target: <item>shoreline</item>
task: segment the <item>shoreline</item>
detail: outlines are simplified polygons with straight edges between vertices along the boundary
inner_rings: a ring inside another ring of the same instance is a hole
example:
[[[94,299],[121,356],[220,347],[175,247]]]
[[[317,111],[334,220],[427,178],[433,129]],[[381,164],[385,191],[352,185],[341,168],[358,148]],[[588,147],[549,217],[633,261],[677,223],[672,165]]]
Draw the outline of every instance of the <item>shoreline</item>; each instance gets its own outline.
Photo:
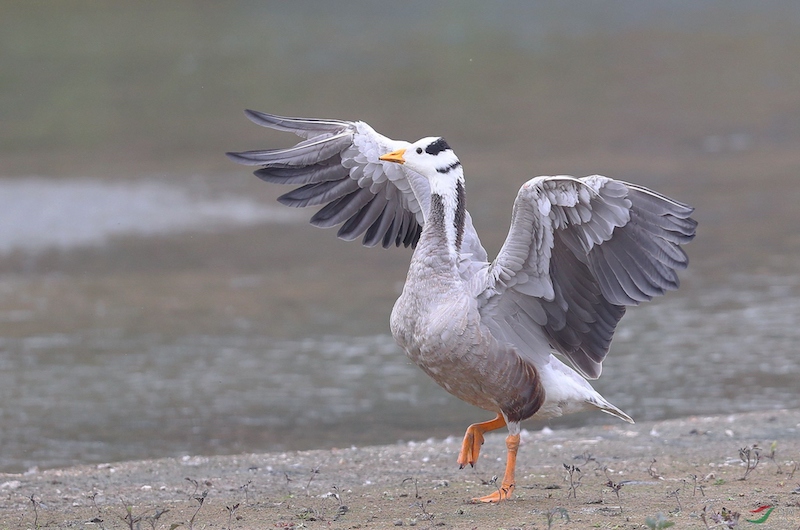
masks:
[[[547,528],[548,513],[554,529],[566,524],[565,513],[573,527],[645,528],[644,519],[662,513],[679,527],[703,528],[703,507],[707,518],[724,508],[741,513],[742,520],[756,517],[749,511],[768,504],[775,507],[765,528],[799,528],[800,519],[800,410],[776,410],[720,416],[701,416],[628,425],[613,424],[552,431],[523,432],[517,466],[518,482],[515,498],[499,505],[473,505],[467,500],[491,492],[491,477],[502,474],[505,456],[504,434],[488,435],[476,468],[460,470],[455,462],[461,438],[368,447],[207,457],[196,456],[92,465],[0,475],[0,528],[73,527],[84,528],[128,528],[132,520],[145,528],[169,528],[173,523],[195,528],[381,528],[412,525],[424,528]],[[747,466],[740,456],[741,448],[751,450],[751,467],[758,451],[761,459],[742,481]],[[575,466],[571,484],[567,468]]]

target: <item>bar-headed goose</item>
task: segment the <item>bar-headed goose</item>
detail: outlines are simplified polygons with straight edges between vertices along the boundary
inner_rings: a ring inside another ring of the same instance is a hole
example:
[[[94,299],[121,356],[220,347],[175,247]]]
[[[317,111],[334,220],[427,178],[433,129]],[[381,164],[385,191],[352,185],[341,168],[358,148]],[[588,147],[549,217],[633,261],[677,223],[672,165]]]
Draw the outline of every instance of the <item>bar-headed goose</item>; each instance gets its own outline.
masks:
[[[494,502],[511,497],[515,486],[514,473],[521,421],[531,417],[548,418],[593,407],[632,423],[631,418],[602,397],[585,380],[598,378],[616,326],[628,307],[679,287],[676,270],[687,267],[687,256],[680,247],[694,238],[696,223],[690,216],[694,208],[640,186],[597,175],[580,178],[565,176],[536,177],[523,184],[514,202],[510,231],[497,257],[490,263],[465,208],[465,185],[462,165],[444,138],[430,137],[411,143],[389,139],[362,122],[281,117],[248,110],[246,116],[259,125],[296,134],[306,139],[291,148],[228,154],[236,162],[261,167],[254,173],[264,181],[299,186],[278,198],[281,203],[294,207],[323,206],[310,218],[313,225],[324,227],[340,225],[337,236],[350,241],[363,235],[364,246],[415,246],[404,288],[391,313],[391,331],[397,342],[421,369],[454,396],[497,415],[494,419],[468,427],[458,459],[460,466],[476,463],[485,433],[507,425],[507,465],[500,489],[477,501]],[[560,361],[554,353],[568,358],[573,368]]]

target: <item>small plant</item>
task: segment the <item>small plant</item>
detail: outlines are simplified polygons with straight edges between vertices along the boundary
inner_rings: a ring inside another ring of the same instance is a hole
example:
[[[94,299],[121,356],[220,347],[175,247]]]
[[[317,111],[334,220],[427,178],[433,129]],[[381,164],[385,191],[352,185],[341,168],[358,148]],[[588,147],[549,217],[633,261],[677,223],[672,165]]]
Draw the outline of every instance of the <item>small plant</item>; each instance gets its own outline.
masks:
[[[87,494],[87,499],[88,497],[91,501],[93,506],[100,516],[101,512],[97,504],[96,499],[98,492],[94,492],[90,494]]]
[[[135,526],[133,525],[139,526],[139,524],[143,518],[143,515],[133,516],[132,511],[132,506],[127,503],[122,501],[125,512],[125,516],[119,516],[121,520],[125,522],[128,526],[130,530],[134,530]]]
[[[203,494],[194,498],[200,504],[190,519],[188,524],[189,530],[193,530],[194,521],[196,517],[203,505],[206,498],[208,494],[208,490],[204,490]]]
[[[616,483],[610,480],[604,485],[610,488],[617,498],[620,509],[620,515],[623,511],[623,509],[619,492],[622,488],[624,484]]]
[[[492,485],[498,490],[498,494],[502,497],[502,485],[498,485],[499,476],[495,475],[491,478],[491,480],[487,482],[487,485]]]
[[[306,494],[309,495],[309,487],[315,476],[315,475],[319,474],[320,467],[318,466],[316,467],[311,469],[309,479],[306,485]]]
[[[418,502],[414,503],[414,505],[419,507],[423,513],[419,516],[424,520],[433,520],[435,517],[435,515],[427,512],[427,505],[432,503],[434,501],[430,500],[424,501],[420,499]]]
[[[199,488],[199,482],[196,480],[189,477],[187,477],[184,479],[194,486],[194,490],[192,492],[189,496],[193,498]]]
[[[645,518],[645,523],[648,528],[652,530],[662,530],[674,526],[674,522],[669,520],[665,517],[663,513],[658,513],[653,517],[649,516]]]
[[[695,497],[698,489],[700,490],[701,496],[704,496],[703,486],[702,485],[698,485],[698,476],[695,474],[691,474],[688,476],[692,479],[693,485],[693,491],[692,496]],[[688,482],[684,478],[684,483]]]
[[[778,444],[777,440],[774,440],[770,446],[770,450],[769,454],[764,454],[763,457],[772,461],[776,465],[777,469],[776,474],[782,474],[783,472],[781,464],[777,462],[776,457],[776,452]]]
[[[333,491],[328,493],[326,496],[329,498],[334,498],[338,503],[338,507],[337,512],[332,521],[337,521],[349,511],[349,507],[344,504],[343,497],[340,488],[336,485],[332,486]]]
[[[680,488],[677,489],[667,494],[668,496],[673,497],[675,498],[677,503],[678,503],[678,507],[676,513],[682,511],[682,506],[679,497]]]
[[[591,462],[597,462],[596,458],[595,458],[590,452],[586,451],[580,455],[574,457],[574,459],[579,460],[583,460],[583,465],[588,465],[590,461]]]
[[[169,512],[169,509],[156,508],[154,515],[143,517],[150,525],[152,530],[155,530],[157,524],[160,517],[164,515],[165,513]]]
[[[418,489],[418,481],[416,478],[408,477],[402,481],[401,485],[403,485],[407,482],[413,481],[415,489],[415,495],[414,495],[416,502],[412,505],[419,507],[422,511],[421,517],[426,520],[431,520],[436,516],[427,512],[427,505],[433,502],[432,500],[423,501]],[[347,507],[344,505],[345,511],[347,511]]]
[[[418,486],[418,482],[416,478],[408,477],[401,482],[401,485],[405,485],[405,483],[412,480],[415,488],[415,499],[421,499],[421,496],[419,495]]]
[[[32,494],[31,493],[30,500],[32,504],[34,515],[34,528],[39,528],[38,519],[38,508],[39,502],[35,500],[34,494]]]
[[[607,467],[603,467],[603,470],[608,481],[606,482],[605,486],[610,488],[615,494],[617,498],[620,509],[620,514],[622,514],[623,510],[620,495],[619,493],[623,486],[623,484],[614,482],[608,473]]]
[[[740,512],[730,511],[723,507],[721,511],[717,512],[712,510],[709,513],[708,506],[705,506],[700,514],[700,518],[707,529],[716,528],[722,528],[733,529],[737,527],[740,516]],[[709,525],[708,518],[714,523],[713,527]]]
[[[245,484],[239,487],[240,490],[244,491],[245,495],[245,505],[249,505],[250,504],[249,497],[249,488],[252,483],[252,480],[248,480]]]
[[[344,500],[343,493],[339,486],[334,484],[332,488],[334,491],[337,500],[339,501],[340,505],[344,504]]]
[[[746,480],[747,476],[756,468],[761,459],[760,449],[755,443],[752,447],[748,446],[739,450],[739,457],[746,466],[744,474],[741,480]]]
[[[648,473],[652,478],[660,480],[664,478],[659,474],[657,469],[655,465],[657,461],[655,458],[653,458],[648,468]]]
[[[231,522],[234,515],[236,511],[239,508],[240,504],[236,503],[231,506],[226,506],[226,510],[227,510],[229,514],[228,523],[228,529],[230,530],[231,528]]]
[[[577,466],[564,464],[563,465],[567,473],[567,479],[569,482],[568,498],[572,497],[577,499],[577,488],[581,485],[581,481],[582,475],[581,471]]]
[[[556,507],[551,509],[546,513],[547,527],[548,530],[551,530],[552,526],[554,520],[556,515],[558,515],[567,522],[570,522],[570,518],[566,509],[562,507]]]
[[[104,522],[102,513],[98,505],[96,500],[98,493],[96,491],[86,495],[88,499],[90,499],[94,508],[97,512],[97,515],[92,519],[89,522],[101,525],[101,529],[103,528],[102,523]]]

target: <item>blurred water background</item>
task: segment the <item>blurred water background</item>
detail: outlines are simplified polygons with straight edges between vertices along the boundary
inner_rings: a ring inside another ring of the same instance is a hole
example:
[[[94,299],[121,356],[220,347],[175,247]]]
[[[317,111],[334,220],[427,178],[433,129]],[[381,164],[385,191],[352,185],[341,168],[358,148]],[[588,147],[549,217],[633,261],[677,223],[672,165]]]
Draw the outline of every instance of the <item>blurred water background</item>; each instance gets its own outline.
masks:
[[[466,425],[489,416],[447,395],[405,359],[389,335],[388,317],[409,265],[410,250],[366,249],[306,224],[312,212],[287,210],[273,200],[285,190],[265,184],[223,157],[225,151],[292,145],[295,138],[254,127],[242,115],[244,107],[291,115],[363,119],[388,136],[410,140],[443,134],[466,167],[469,210],[491,256],[505,238],[513,198],[522,181],[541,174],[603,174],[643,184],[694,205],[700,226],[681,291],[628,312],[619,329],[597,390],[639,420],[800,406],[800,301],[800,4],[792,0],[536,2],[104,2],[8,0],[0,5],[0,471],[188,454],[219,454],[373,444],[462,434]],[[553,427],[614,421],[602,414],[582,414],[549,423]]]

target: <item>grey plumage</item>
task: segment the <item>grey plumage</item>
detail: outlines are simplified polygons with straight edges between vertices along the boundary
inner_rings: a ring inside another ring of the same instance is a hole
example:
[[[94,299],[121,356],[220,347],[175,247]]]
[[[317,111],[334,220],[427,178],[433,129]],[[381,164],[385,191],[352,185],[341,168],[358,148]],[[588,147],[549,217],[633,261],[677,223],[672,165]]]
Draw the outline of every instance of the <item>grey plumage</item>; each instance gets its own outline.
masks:
[[[628,305],[636,305],[679,287],[678,271],[689,263],[681,245],[693,240],[697,223],[690,217],[693,208],[644,187],[597,175],[580,178],[566,176],[536,177],[522,185],[514,203],[509,234],[497,257],[490,263],[464,206],[463,167],[442,138],[427,138],[411,144],[383,137],[363,122],[288,118],[247,110],[248,117],[259,125],[294,133],[306,139],[291,148],[228,154],[236,162],[261,167],[254,173],[265,181],[298,186],[278,199],[284,204],[297,207],[322,206],[311,218],[312,224],[323,227],[340,226],[338,237],[350,240],[363,236],[364,245],[402,245],[416,247],[403,293],[395,306],[390,324],[395,338],[417,364],[447,390],[467,402],[497,413],[504,421],[491,423],[489,430],[506,423],[514,436],[518,422],[532,416],[551,417],[592,406],[631,422],[630,417],[600,396],[585,380],[599,377],[615,330]],[[468,446],[469,430],[458,462],[473,462]],[[552,353],[564,355],[583,378],[558,360]]]
[[[511,230],[504,246],[490,268],[471,221],[467,222],[462,273],[468,281],[482,275],[496,278],[479,294],[484,315],[494,316],[494,328],[512,342],[516,334],[503,316],[513,314],[523,326],[540,326],[553,349],[567,356],[581,373],[590,378],[598,377],[616,325],[628,305],[636,305],[680,286],[676,270],[685,268],[689,260],[680,246],[694,238],[696,222],[689,217],[693,208],[640,186],[597,176],[578,179],[571,177],[538,177],[522,187],[515,203]],[[429,202],[430,185],[412,171],[377,160],[380,155],[406,144],[382,136],[363,122],[282,117],[248,110],[246,116],[259,125],[293,133],[306,138],[292,148],[227,154],[238,163],[261,166],[254,174],[267,182],[299,186],[278,198],[281,203],[294,207],[323,206],[310,220],[319,227],[341,226],[338,236],[349,241],[364,235],[364,245],[417,245],[425,215],[419,203]],[[536,204],[546,205],[548,222],[543,224],[544,207]]]

